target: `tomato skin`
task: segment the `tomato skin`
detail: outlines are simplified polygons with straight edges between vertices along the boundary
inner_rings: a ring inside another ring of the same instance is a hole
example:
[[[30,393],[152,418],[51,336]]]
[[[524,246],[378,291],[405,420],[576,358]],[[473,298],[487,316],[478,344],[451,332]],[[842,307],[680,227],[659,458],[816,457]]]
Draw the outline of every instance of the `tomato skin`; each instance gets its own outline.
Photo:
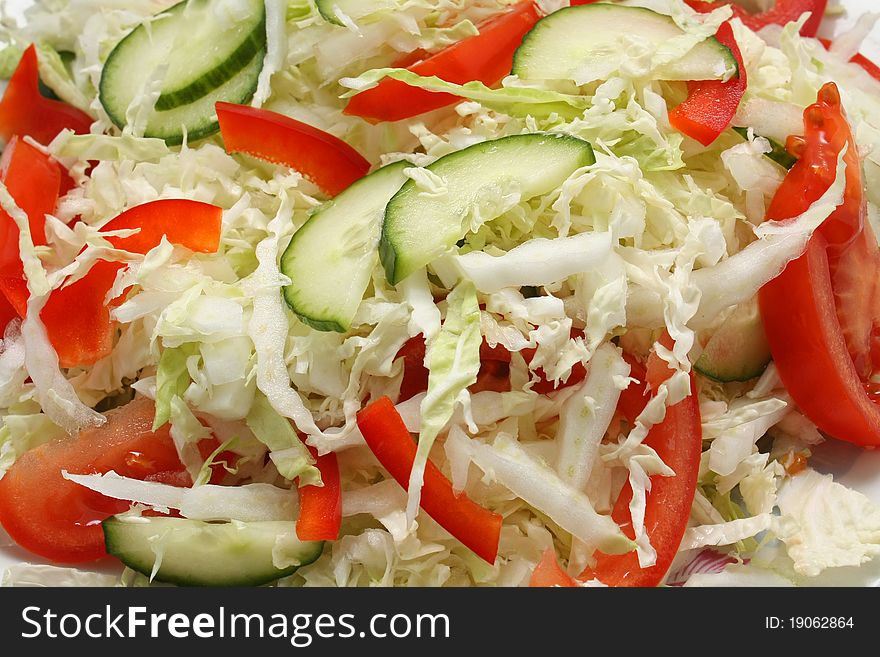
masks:
[[[515,6],[511,11],[490,19],[478,26],[480,33],[453,44],[413,64],[395,63],[423,77],[436,76],[448,82],[463,84],[476,80],[488,85],[495,84],[511,71],[514,52],[525,35],[540,18],[540,12],[533,0],[527,0]],[[458,102],[460,98],[451,94],[432,92],[391,79],[384,79],[375,87],[357,94],[350,99],[343,113],[361,117],[374,122],[402,120]]]
[[[80,110],[63,102],[44,98],[39,90],[39,77],[37,56],[35,47],[31,44],[25,51],[8,85],[0,104],[0,139],[9,142],[15,135],[22,136],[29,135],[41,144],[47,145],[64,129],[70,129],[79,134],[84,134],[89,132],[93,119]]]
[[[853,136],[845,118],[836,86],[831,82],[820,90],[817,101],[804,112],[805,137],[789,139],[788,146],[800,159],[785,178],[767,212],[767,220],[782,220],[798,215],[827,190],[834,180],[839,153],[846,147],[844,201],[811,237],[805,253],[759,291],[760,307],[773,358],[783,382],[799,407],[821,430],[836,438],[866,446],[880,445],[880,410],[870,394],[868,378],[880,367],[880,283],[880,255],[872,229],[865,219],[866,210],[860,161]]]
[[[182,481],[192,483],[181,464],[167,427],[153,433],[152,426],[155,409],[152,401],[141,398],[106,414],[107,423],[101,427],[85,430],[75,437],[41,445],[20,456],[0,482],[0,524],[18,545],[38,555],[59,563],[77,563],[95,560],[106,554],[100,521],[130,508],[128,502],[107,498],[63,478],[61,470],[79,474],[105,473],[112,470],[123,476],[141,479]]]
[[[245,153],[268,162],[284,164],[297,170],[331,196],[335,196],[368,173],[371,164],[353,148],[338,138],[314,127],[281,114],[247,106],[218,102],[216,108],[224,145],[228,153]]]
[[[702,0],[684,0],[690,7],[701,13],[708,13],[724,5],[730,5],[733,10],[733,16],[739,18],[746,26],[755,31],[772,24],[783,25],[796,20],[805,12],[812,13],[799,32],[804,36],[815,36],[823,19],[827,4],[827,0],[777,0],[771,9],[757,14],[752,14],[732,2],[706,2]]]
[[[711,80],[688,82],[689,97],[669,113],[669,118],[673,127],[707,147],[714,142],[731,123],[747,87],[747,73],[741,53],[734,37],[730,22],[725,22],[717,31],[716,38],[731,50],[738,64],[738,76],[725,82]]]
[[[35,245],[46,245],[45,215],[54,212],[62,183],[62,169],[57,162],[15,135],[6,146],[0,159],[0,177],[18,206],[27,214],[32,240]],[[19,254],[19,231],[17,223],[0,207],[0,276],[19,276],[22,271],[22,263]]]

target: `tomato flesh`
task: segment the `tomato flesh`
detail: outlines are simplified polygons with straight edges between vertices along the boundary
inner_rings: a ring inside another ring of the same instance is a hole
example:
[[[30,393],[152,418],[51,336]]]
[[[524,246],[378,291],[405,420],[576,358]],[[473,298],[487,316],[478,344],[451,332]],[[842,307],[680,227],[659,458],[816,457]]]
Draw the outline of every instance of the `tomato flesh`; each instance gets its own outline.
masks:
[[[868,378],[880,368],[880,284],[880,254],[872,229],[865,219],[866,210],[860,161],[855,141],[843,112],[837,87],[831,82],[821,89],[816,103],[804,110],[805,136],[788,138],[788,149],[800,158],[786,177],[767,211],[768,220],[784,220],[798,215],[825,192],[835,180],[838,156],[846,148],[844,201],[812,236],[805,253],[787,266],[783,273],[760,289],[759,302],[773,358],[782,381],[800,408],[821,430],[836,438],[862,445],[880,445],[880,412]]]
[[[104,540],[100,522],[110,516],[129,509],[129,502],[108,498],[63,478],[62,470],[77,474],[103,473],[113,470],[123,476],[145,480],[174,480],[192,483],[179,459],[167,427],[153,433],[152,426],[155,409],[152,401],[142,398],[107,413],[107,423],[98,428],[87,429],[74,438],[43,444],[21,455],[0,481],[0,524],[18,545],[38,555],[57,562],[74,563],[95,560],[105,555]]]

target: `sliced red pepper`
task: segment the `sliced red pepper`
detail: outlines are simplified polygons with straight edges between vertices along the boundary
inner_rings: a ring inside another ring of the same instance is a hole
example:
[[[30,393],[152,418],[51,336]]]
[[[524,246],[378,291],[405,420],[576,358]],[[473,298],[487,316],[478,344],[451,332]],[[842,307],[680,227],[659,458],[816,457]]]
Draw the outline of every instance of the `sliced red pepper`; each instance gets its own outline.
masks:
[[[407,69],[423,77],[437,76],[445,81],[457,84],[479,81],[487,85],[495,84],[511,71],[514,53],[525,35],[541,17],[539,9],[532,0],[517,4],[511,11],[488,20],[478,26],[479,34],[462,40],[414,64],[396,63],[398,67],[405,65]],[[346,114],[357,116],[376,122],[402,120],[456,103],[461,99],[453,94],[432,92],[391,79],[384,79],[377,86],[353,96],[344,110]]]
[[[338,538],[342,520],[342,494],[337,456],[332,452],[319,456],[314,448],[309,446],[309,450],[316,459],[316,465],[321,475],[323,486],[308,485],[299,487],[300,513],[296,523],[296,532],[299,539],[305,541],[334,540]]]
[[[718,41],[729,48],[737,61],[738,69],[737,76],[725,82],[714,80],[688,82],[688,97],[669,113],[670,122],[675,129],[707,146],[716,140],[728,127],[733,119],[747,86],[747,75],[743,59],[730,25],[728,21],[720,26],[716,34]]]
[[[581,579],[595,578],[610,586],[650,587],[659,585],[665,576],[680,546],[687,524],[696,489],[702,445],[701,416],[692,374],[691,381],[691,394],[683,400],[667,408],[664,420],[651,428],[644,442],[655,450],[660,458],[675,472],[675,477],[653,476],[647,497],[644,522],[649,539],[656,552],[656,564],[647,568],[641,568],[635,551],[619,555],[597,554],[596,564],[581,575]],[[635,538],[629,507],[632,498],[632,488],[627,481],[612,511],[612,518],[620,525],[627,537]],[[648,381],[654,391],[672,372],[656,354],[652,353],[649,359]],[[673,344],[666,333],[660,341],[668,348]]]
[[[529,587],[564,587],[569,588],[578,586],[577,581],[566,573],[560,566],[553,548],[548,548],[544,553],[541,560],[534,569],[529,582]]]
[[[104,301],[115,280],[117,273],[124,265],[120,263],[100,261],[94,264],[86,276],[70,285],[53,291],[40,315],[62,367],[89,365],[111,353],[115,328],[110,318],[110,309]],[[221,229],[222,209],[209,204],[185,199],[162,199],[133,207],[104,225],[103,231],[140,228],[141,232],[129,237],[111,237],[107,240],[115,247],[135,253],[145,254],[160,243],[163,234],[172,242],[199,252],[214,252],[218,248]],[[0,289],[23,318],[26,314],[28,293],[25,281],[19,277],[0,277]]]
[[[488,563],[494,564],[497,554],[503,517],[478,505],[465,494],[456,495],[450,482],[432,462],[428,461],[425,471],[420,504],[423,510],[454,537]],[[357,422],[367,444],[380,463],[403,488],[407,489],[417,449],[416,444],[389,397],[382,397],[365,408],[357,415]]]
[[[870,378],[880,367],[880,254],[872,229],[865,219],[866,209],[860,161],[851,130],[845,118],[836,86],[830,82],[820,90],[818,100],[804,112],[805,137],[789,139],[789,147],[800,159],[785,178],[767,212],[768,220],[781,220],[798,215],[825,192],[834,180],[838,155],[846,145],[846,184],[843,202],[812,236],[805,254],[788,265],[782,274],[763,287],[758,296],[770,347],[781,379],[798,406],[822,431],[836,438],[866,446],[880,445],[880,411]]]
[[[687,4],[700,13],[708,13],[724,5],[730,5],[733,10],[733,15],[741,20],[746,26],[755,31],[772,24],[783,25],[797,20],[804,13],[808,12],[812,14],[802,27],[800,32],[803,36],[814,37],[818,31],[826,10],[827,0],[776,0],[775,5],[769,10],[756,14],[752,14],[743,8],[732,2],[706,2],[702,0],[684,0]]]
[[[36,48],[32,45],[25,50],[0,103],[0,139],[10,141],[14,135],[23,136],[28,135],[40,143],[48,145],[63,129],[70,129],[79,134],[88,133],[93,119],[80,110],[63,102],[46,98],[39,92],[39,76]]]
[[[218,102],[216,108],[222,136],[227,153],[244,153],[272,163],[286,165],[298,171],[332,197],[337,195],[354,182],[365,176],[370,168],[370,163],[353,148],[340,139],[314,127],[278,113],[242,105]]]
[[[630,377],[638,382],[630,382],[629,386],[621,392],[617,408],[618,412],[632,425],[644,409],[650,399],[647,395],[647,369],[631,355],[624,351],[623,358],[630,366]]]
[[[0,159],[0,177],[18,206],[27,214],[32,240],[38,246],[46,244],[45,225],[45,215],[54,212],[60,191],[62,178],[62,169],[56,161],[15,135],[6,146]],[[22,264],[19,254],[19,231],[17,223],[0,207],[0,276],[20,276],[22,271]]]
[[[0,336],[2,336],[9,322],[18,317],[18,314],[15,309],[2,293],[0,290]]]

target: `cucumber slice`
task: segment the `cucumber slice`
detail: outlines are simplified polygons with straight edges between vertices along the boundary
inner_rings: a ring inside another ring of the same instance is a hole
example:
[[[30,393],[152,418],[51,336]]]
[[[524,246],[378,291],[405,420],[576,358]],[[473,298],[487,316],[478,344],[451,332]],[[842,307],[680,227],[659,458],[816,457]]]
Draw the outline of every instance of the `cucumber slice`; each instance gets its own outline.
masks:
[[[525,80],[575,80],[582,76],[578,71],[588,66],[592,70],[614,70],[622,53],[618,40],[623,30],[659,45],[684,33],[675,23],[672,18],[645,8],[605,4],[591,4],[564,8],[540,19],[526,36],[514,56],[512,73]],[[656,73],[657,79],[672,80],[693,80],[718,79],[738,72],[737,62],[730,50],[714,37],[710,37],[697,45],[683,57],[660,68]]]
[[[768,137],[764,137],[770,144],[772,151],[764,155],[766,157],[778,164],[787,170],[791,169],[798,160],[788,152],[783,145]],[[742,127],[735,127],[732,129],[745,139],[748,140],[748,128]]]
[[[219,124],[216,114],[215,103],[221,101],[239,104],[245,104],[249,102],[257,88],[260,73],[262,69],[265,51],[259,51],[248,66],[227,82],[195,102],[166,111],[154,111],[149,117],[143,136],[163,139],[169,145],[181,144],[186,133],[189,143],[208,136],[219,131]]]
[[[771,360],[771,352],[765,335],[757,301],[754,299],[739,306],[711,337],[702,354],[695,364],[695,369],[705,376],[721,382],[746,381],[761,376]]]
[[[162,558],[154,580],[186,586],[252,586],[264,584],[292,574],[297,568],[315,561],[323,550],[323,541],[302,542],[297,539],[294,522],[275,521],[211,523],[180,518],[157,517],[112,517],[102,523],[107,551],[132,569],[150,577],[158,554]],[[289,565],[279,569],[273,563],[273,553],[282,555]]]
[[[265,6],[263,0],[185,0],[163,12],[148,23],[139,25],[117,44],[106,60],[100,84],[101,100],[115,124],[121,125],[131,102],[159,68],[167,66],[162,81],[161,93],[155,105],[156,111],[167,111],[196,101],[227,82],[252,62],[255,54],[266,47]]]
[[[368,2],[361,0],[315,0],[316,7],[321,16],[327,21],[336,25],[344,26],[343,22],[337,17],[337,9],[346,16],[355,21],[378,12],[399,9],[400,3],[395,0],[372,0]]]
[[[412,165],[407,162],[398,162],[381,168],[356,182],[317,211],[294,235],[281,260],[281,271],[293,281],[284,288],[284,296],[291,309],[306,323],[318,330],[347,332],[368,285],[378,257],[376,249],[381,230],[385,206],[406,181],[403,169]]]
[[[578,168],[592,164],[595,160],[590,144],[573,136],[544,133],[536,133],[510,136],[477,144],[441,158],[426,168],[444,181],[448,192],[440,194],[425,194],[413,180],[406,182],[387,204],[379,247],[379,253],[389,281],[396,284],[450,249],[467,234],[471,216],[479,215],[484,222],[493,219],[498,196],[510,190],[518,191],[524,200],[547,193],[558,187]]]
[[[172,7],[148,24],[141,24],[116,45],[104,65],[99,86],[99,99],[112,122],[121,129],[127,125],[129,109],[151,79],[165,68],[160,95],[148,118],[144,136],[164,138],[170,144],[181,143],[185,129],[192,141],[218,130],[214,107],[216,101],[239,103],[248,101],[255,90],[266,49],[265,6],[262,0],[187,0]]]

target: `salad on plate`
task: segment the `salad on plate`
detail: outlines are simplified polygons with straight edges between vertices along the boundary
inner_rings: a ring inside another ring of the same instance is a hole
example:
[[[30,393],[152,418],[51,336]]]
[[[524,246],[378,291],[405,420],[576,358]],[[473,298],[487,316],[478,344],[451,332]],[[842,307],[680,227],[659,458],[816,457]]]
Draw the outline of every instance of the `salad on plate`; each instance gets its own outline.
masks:
[[[0,76],[8,80],[0,106],[0,546],[14,558],[2,578],[6,585],[550,586],[815,585],[875,577],[880,545],[880,506],[821,467],[822,445],[843,441],[866,451],[880,445],[880,69],[858,51],[878,15],[866,14],[832,41],[817,36],[821,20],[840,9],[824,0],[780,0],[757,7],[699,0],[118,0],[37,0],[18,21],[0,12]]]

